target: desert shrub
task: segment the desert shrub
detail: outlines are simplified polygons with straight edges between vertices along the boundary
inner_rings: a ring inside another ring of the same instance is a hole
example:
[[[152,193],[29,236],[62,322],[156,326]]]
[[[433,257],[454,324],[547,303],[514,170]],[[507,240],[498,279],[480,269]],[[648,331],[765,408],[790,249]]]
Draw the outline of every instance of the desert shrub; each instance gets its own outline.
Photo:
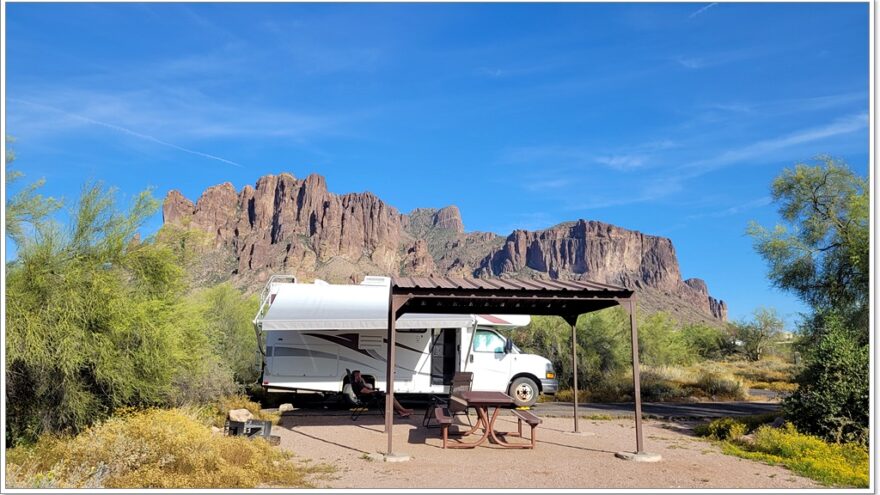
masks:
[[[720,359],[732,353],[732,348],[729,340],[725,334],[718,328],[703,324],[692,324],[684,326],[680,331],[682,339],[688,347],[700,357],[704,359]]]
[[[255,295],[247,297],[228,282],[196,291],[188,299],[188,306],[191,311],[189,322],[197,333],[204,336],[214,349],[214,355],[231,370],[237,383],[249,383],[258,379],[258,372],[255,367],[256,340],[252,320],[260,305]]]
[[[810,353],[805,368],[798,377],[799,388],[783,402],[785,413],[801,431],[819,436],[835,442],[858,442],[866,444],[868,439],[869,389],[869,347],[858,343],[850,331],[841,328],[841,320],[829,316],[825,332],[817,338],[817,343]]]
[[[188,322],[204,319],[196,311],[188,310],[183,271],[167,247],[137,238],[138,229],[156,210],[159,204],[147,191],[137,197],[127,212],[116,209],[113,191],[96,184],[86,186],[67,227],[45,219],[24,232],[29,236],[19,247],[16,260],[7,265],[6,359],[7,439],[10,444],[32,441],[47,432],[74,433],[112,414],[115,409],[127,406],[142,407],[207,402],[236,391],[232,373],[224,357],[218,354],[213,337]]]
[[[307,476],[327,468],[308,468],[292,463],[289,453],[272,447],[262,439],[251,440],[241,437],[227,437],[212,433],[191,410],[183,409],[159,410],[154,409],[117,416],[84,431],[75,437],[46,435],[30,446],[21,446],[7,450],[7,487],[24,488],[242,488],[267,487],[310,487]]]
[[[700,375],[695,385],[706,394],[719,399],[727,399],[742,400],[748,398],[747,390],[742,381],[729,374],[722,374],[704,371]]]
[[[136,240],[137,228],[156,210],[157,202],[146,193],[139,196],[128,212],[118,212],[113,205],[113,193],[96,184],[87,187],[72,214],[73,221],[67,230],[50,221],[36,226],[27,242],[20,246],[15,262],[7,266],[6,316],[7,440],[32,440],[47,431],[77,431],[122,405],[151,405],[164,403],[171,391],[172,381],[184,351],[174,329],[171,313],[180,291],[180,271],[162,248]]]
[[[612,308],[583,315],[578,319],[577,328],[578,376],[580,388],[589,389],[623,372],[630,361],[629,326],[627,313],[620,308]],[[561,387],[567,388],[572,386],[573,380],[571,357],[571,327],[560,317],[534,316],[527,327],[512,330],[510,336],[515,343],[526,352],[542,355],[552,362]]]
[[[695,433],[700,436],[708,437],[717,440],[726,440],[731,439],[735,440],[740,438],[747,433],[748,429],[747,425],[742,422],[732,418],[722,418],[703,425],[700,425],[695,428]]]
[[[676,322],[667,313],[659,312],[646,317],[639,325],[639,335],[640,359],[644,364],[657,366],[668,365],[685,365],[694,362],[697,356],[696,352]]]

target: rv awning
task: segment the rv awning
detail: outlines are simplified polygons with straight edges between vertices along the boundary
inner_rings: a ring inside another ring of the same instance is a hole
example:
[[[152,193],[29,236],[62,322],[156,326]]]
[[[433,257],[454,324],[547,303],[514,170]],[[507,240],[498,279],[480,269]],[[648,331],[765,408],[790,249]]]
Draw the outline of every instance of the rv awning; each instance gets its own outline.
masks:
[[[363,285],[284,284],[280,287],[262,320],[262,330],[361,330],[384,329],[388,327],[389,286]],[[405,314],[397,322],[397,329],[442,328],[458,328],[472,326],[475,322],[473,315],[461,314]]]

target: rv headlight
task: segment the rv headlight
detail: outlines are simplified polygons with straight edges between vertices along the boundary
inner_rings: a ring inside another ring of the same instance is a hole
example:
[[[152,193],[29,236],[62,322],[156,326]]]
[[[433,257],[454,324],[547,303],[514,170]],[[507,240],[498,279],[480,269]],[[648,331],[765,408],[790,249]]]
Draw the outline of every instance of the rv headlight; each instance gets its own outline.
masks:
[[[552,363],[548,362],[546,366],[545,378],[548,379],[555,379],[555,373],[553,369]]]

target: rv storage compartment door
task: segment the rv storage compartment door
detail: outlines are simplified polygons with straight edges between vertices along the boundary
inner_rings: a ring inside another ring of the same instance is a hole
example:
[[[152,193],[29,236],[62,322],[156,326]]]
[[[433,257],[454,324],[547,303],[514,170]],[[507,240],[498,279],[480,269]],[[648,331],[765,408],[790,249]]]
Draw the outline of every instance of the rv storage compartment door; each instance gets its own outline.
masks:
[[[267,362],[271,376],[324,377],[338,377],[339,344],[333,341],[331,332],[272,331],[267,336]]]

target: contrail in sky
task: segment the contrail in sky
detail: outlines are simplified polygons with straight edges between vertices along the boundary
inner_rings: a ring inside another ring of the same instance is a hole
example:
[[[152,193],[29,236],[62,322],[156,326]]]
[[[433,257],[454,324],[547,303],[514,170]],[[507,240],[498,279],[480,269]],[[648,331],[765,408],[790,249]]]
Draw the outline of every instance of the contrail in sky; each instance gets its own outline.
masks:
[[[717,2],[713,2],[701,8],[689,15],[689,18],[693,18],[703,13],[709,9],[717,5]]]
[[[96,120],[80,115],[68,112],[58,108],[43,104],[36,103],[16,98],[7,97],[7,100],[14,101],[60,113],[87,123],[101,126],[167,147],[181,151],[193,155],[218,161],[241,168],[245,168],[242,164],[214,155],[182,147],[175,144],[164,141],[152,136],[137,132],[127,128],[113,124]]]

